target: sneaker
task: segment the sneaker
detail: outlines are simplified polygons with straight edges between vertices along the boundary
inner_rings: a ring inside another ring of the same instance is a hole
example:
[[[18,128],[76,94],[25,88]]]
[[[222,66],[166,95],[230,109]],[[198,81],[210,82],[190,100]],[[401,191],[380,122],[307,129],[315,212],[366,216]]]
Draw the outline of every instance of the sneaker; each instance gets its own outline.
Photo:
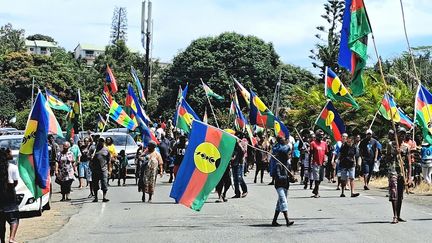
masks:
[[[235,199],[236,198],[240,198],[240,195],[235,195],[232,197],[231,198]]]
[[[340,187],[337,187],[336,190],[340,190]]]
[[[248,192],[244,192],[241,196],[241,198],[245,198],[248,194]]]
[[[109,202],[110,200],[105,198],[101,201],[104,202]]]
[[[91,202],[98,202],[98,198],[96,198]]]
[[[364,190],[370,190],[368,186],[364,186]]]
[[[341,197],[346,197],[345,194],[342,193],[340,196]]]
[[[294,221],[290,221],[287,223],[287,227],[289,227],[293,225],[294,223]]]
[[[361,194],[359,193],[353,193],[352,192],[351,197],[357,197]]]
[[[277,227],[281,226],[282,225],[276,222],[272,222],[272,226]]]

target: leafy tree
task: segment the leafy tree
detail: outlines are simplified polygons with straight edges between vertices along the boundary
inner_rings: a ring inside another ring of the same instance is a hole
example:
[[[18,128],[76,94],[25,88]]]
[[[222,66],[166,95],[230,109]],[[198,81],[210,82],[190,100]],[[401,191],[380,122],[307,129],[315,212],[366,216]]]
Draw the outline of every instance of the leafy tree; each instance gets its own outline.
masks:
[[[33,40],[31,41],[37,40],[41,40],[50,42],[54,42],[55,44],[55,40],[51,37],[46,35],[40,34],[33,34],[35,35],[31,35],[26,38],[28,40]]]
[[[16,110],[15,109],[15,96],[7,86],[1,85],[0,88],[0,98],[1,96],[0,103],[0,123],[4,123],[5,121],[9,121],[15,114]]]
[[[13,29],[12,24],[8,23],[0,28],[0,56],[11,52],[17,52],[25,50],[24,31],[23,29]]]
[[[120,40],[126,41],[127,39],[127,15],[126,8],[122,7],[115,7],[112,19],[111,35],[110,37],[113,44]]]
[[[342,20],[343,12],[345,8],[345,1],[339,0],[328,0],[324,5],[325,14],[320,16],[327,21],[328,27],[322,25],[315,28],[320,32],[314,36],[318,39],[318,44],[315,44],[315,49],[310,50],[311,54],[309,57],[312,59],[312,64],[315,68],[319,68],[321,70],[321,74],[324,74],[325,68],[327,66],[340,75],[340,76],[345,75],[339,67],[337,63],[338,56],[340,43],[340,35],[339,28],[341,25]]]
[[[296,67],[282,64],[271,43],[266,43],[262,40],[254,36],[246,36],[230,32],[226,32],[218,36],[201,38],[193,41],[184,51],[179,53],[174,59],[172,64],[163,75],[162,82],[167,88],[160,100],[157,113],[169,117],[173,114],[179,85],[185,86],[189,82],[189,92],[187,98],[188,101],[201,118],[208,103],[201,85],[201,79],[213,89],[217,93],[225,97],[225,101],[214,101],[212,102],[216,110],[227,111],[230,101],[230,86],[233,87],[233,78],[237,79],[247,88],[252,88],[263,101],[270,106],[273,95],[275,86],[279,78],[279,74],[282,69],[289,74],[282,74],[282,82],[284,85],[293,84],[299,82],[303,79],[302,75],[307,73],[304,78],[308,81],[313,80],[313,75],[308,72]]]

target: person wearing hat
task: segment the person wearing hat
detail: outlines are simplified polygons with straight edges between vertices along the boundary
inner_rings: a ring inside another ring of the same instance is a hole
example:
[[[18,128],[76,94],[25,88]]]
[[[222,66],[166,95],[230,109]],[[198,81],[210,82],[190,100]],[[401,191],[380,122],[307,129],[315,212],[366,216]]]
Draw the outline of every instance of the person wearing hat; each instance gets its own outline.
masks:
[[[143,163],[141,166],[140,176],[139,191],[142,191],[142,202],[145,202],[146,198],[145,194],[146,192],[149,196],[148,202],[152,202],[152,197],[154,193],[156,182],[156,175],[159,168],[159,174],[162,179],[163,173],[163,161],[160,153],[156,151],[157,143],[151,140],[148,144],[147,150],[141,155]]]
[[[360,143],[359,147],[360,153],[362,160],[362,168],[364,179],[364,190],[369,190],[369,182],[373,172],[373,168],[375,163],[378,159],[378,141],[372,137],[372,133],[373,133],[371,129],[366,130],[366,138],[363,139]]]
[[[424,179],[429,185],[432,184],[432,178],[431,180],[432,170],[432,145],[430,144],[426,141],[425,140],[422,144],[421,153],[421,160],[422,174],[424,178]]]

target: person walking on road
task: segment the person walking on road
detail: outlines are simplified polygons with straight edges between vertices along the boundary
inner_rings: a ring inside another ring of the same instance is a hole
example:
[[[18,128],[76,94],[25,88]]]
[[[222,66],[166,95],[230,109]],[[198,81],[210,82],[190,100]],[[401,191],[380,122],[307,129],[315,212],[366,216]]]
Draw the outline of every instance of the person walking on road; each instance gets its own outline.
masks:
[[[260,150],[255,151],[256,164],[256,168],[254,182],[255,184],[257,181],[257,177],[260,172],[260,183],[264,183],[263,180],[264,172],[268,166],[268,156],[269,146],[266,139],[264,138],[262,134],[261,135],[260,133],[258,142],[256,146],[256,147],[260,149]],[[267,151],[267,154],[266,152],[262,151]]]
[[[140,176],[139,191],[142,191],[142,202],[146,201],[145,192],[149,195],[148,203],[152,202],[152,197],[154,193],[156,184],[156,176],[159,168],[160,179],[163,175],[163,161],[160,153],[156,151],[157,144],[153,141],[150,141],[148,145],[147,150],[142,155],[143,165],[141,165],[140,172],[141,170]]]
[[[75,162],[73,153],[70,150],[70,143],[66,141],[63,145],[63,150],[58,154],[57,159],[57,164],[55,172],[57,178],[60,183],[61,189],[62,199],[59,201],[70,201],[71,186],[75,178],[74,173],[74,162]]]
[[[78,172],[81,163],[81,159],[82,155],[80,148],[81,142],[81,140],[78,140],[77,143],[75,143],[73,138],[71,138],[70,141],[71,146],[69,150],[72,152],[74,160],[74,170],[77,174],[77,175],[79,179],[79,170]],[[79,184],[78,188],[80,189],[84,188],[81,182],[83,181],[79,180]]]
[[[430,185],[432,182],[431,176],[432,174],[432,145],[430,144],[426,141],[424,141],[422,145],[421,152],[421,160],[422,174],[426,183]]]
[[[112,137],[107,137],[105,143],[105,145],[110,154],[110,159],[108,163],[108,187],[109,185],[109,179],[111,178],[113,182],[114,180],[113,168],[116,161],[118,155],[116,151],[117,151],[115,145],[114,145]]]
[[[187,140],[186,136],[182,135],[179,137],[179,141],[174,145],[172,150],[172,154],[174,157],[174,170],[173,168],[174,178],[178,175],[177,174],[178,170],[182,162],[186,151],[187,145]],[[172,180],[170,177],[170,181],[172,182]]]
[[[311,168],[310,175],[315,184],[312,193],[315,194],[311,197],[318,198],[320,197],[319,192],[319,186],[324,176],[324,169],[323,165],[325,160],[325,156],[328,152],[328,147],[326,141],[323,140],[324,136],[324,132],[320,129],[316,131],[316,139],[311,142],[310,147],[311,165],[310,163]]]
[[[121,150],[119,154],[119,164],[118,181],[118,186],[120,186],[121,182],[122,179],[123,181],[123,182],[122,186],[126,186],[126,179],[127,173],[128,159],[126,155],[125,150]]]
[[[89,166],[90,156],[91,158],[90,149],[91,145],[92,147],[91,137],[86,137],[85,139],[84,137],[84,142],[80,144],[81,156],[81,161],[78,167],[78,173],[81,185],[84,185],[84,179],[86,179],[86,186],[89,186],[90,190],[90,194],[89,197],[93,197],[93,193],[91,181],[92,181],[91,176],[91,171]]]
[[[364,179],[364,190],[369,190],[369,185],[370,179],[372,175],[375,162],[377,162],[378,156],[378,144],[377,140],[372,137],[372,130],[368,129],[366,132],[366,138],[365,138],[361,141],[359,146],[360,152],[360,154],[362,158],[362,168]]]
[[[233,178],[235,193],[235,195],[231,198],[241,198],[246,197],[248,193],[248,189],[243,177],[244,170],[243,167],[245,163],[245,152],[241,145],[242,141],[238,140],[235,146],[231,166],[232,166]],[[240,186],[242,190],[242,194],[240,191]]]
[[[294,224],[294,221],[290,221],[288,217],[288,204],[287,200],[289,185],[289,178],[287,170],[288,166],[287,160],[288,156],[288,153],[286,153],[286,159],[278,161],[275,167],[274,177],[275,181],[274,185],[278,194],[278,198],[272,223],[272,226],[281,226],[277,221],[279,214],[282,212],[286,221],[286,226],[290,226]],[[284,153],[284,151],[280,150],[280,153]],[[282,142],[277,144],[283,144]],[[279,156],[282,158],[285,156]]]
[[[95,148],[95,152],[90,165],[92,172],[92,177],[93,189],[95,198],[94,198],[93,202],[98,202],[98,192],[100,188],[103,193],[103,202],[109,202],[109,199],[105,198],[108,190],[108,164],[110,160],[110,154],[108,150],[105,146],[105,141],[103,138],[99,138]],[[100,182],[100,187],[99,185]]]
[[[355,161],[356,149],[352,138],[348,138],[348,134],[344,133],[343,135],[343,142],[339,150],[339,166],[341,177],[340,182],[341,180],[341,188],[342,192],[340,197],[345,197],[345,188],[348,180],[349,180],[351,193],[351,197],[357,197],[361,194],[355,192],[355,187],[354,183],[355,175]]]
[[[11,150],[9,149],[1,148],[0,151],[0,239],[1,243],[5,243],[6,231],[6,221],[10,226],[9,242],[12,243],[16,242],[15,239],[19,223],[19,214],[18,205],[16,201],[16,190],[15,188],[18,184],[18,179],[19,175],[18,168],[16,165],[9,162],[13,159]]]

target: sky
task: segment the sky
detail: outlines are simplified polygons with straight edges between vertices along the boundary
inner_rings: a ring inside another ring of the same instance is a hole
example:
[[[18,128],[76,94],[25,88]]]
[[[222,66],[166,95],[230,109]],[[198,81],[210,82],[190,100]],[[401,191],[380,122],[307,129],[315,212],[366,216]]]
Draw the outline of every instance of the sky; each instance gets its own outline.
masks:
[[[317,32],[316,26],[327,24],[320,16],[324,13],[323,5],[327,0],[181,0],[153,0],[153,57],[158,58],[163,62],[171,62],[174,56],[183,50],[195,39],[201,37],[216,36],[225,31],[233,31],[247,35],[254,35],[268,42],[272,42],[283,62],[300,66],[314,72],[308,57],[317,40],[314,36]],[[0,4],[0,26],[11,22],[13,27],[25,29],[26,36],[39,33],[51,36],[64,48],[71,51],[80,43],[84,43],[103,46],[108,44],[114,6],[126,7],[128,23],[128,46],[132,49],[144,52],[141,43],[141,0],[14,0],[10,1],[2,0]],[[395,57],[407,49],[404,34],[399,0],[364,0],[368,11],[380,55],[386,59]],[[406,20],[409,38],[412,46],[431,45],[432,35],[432,0],[404,0]],[[369,63],[376,61],[373,48],[369,48]]]

